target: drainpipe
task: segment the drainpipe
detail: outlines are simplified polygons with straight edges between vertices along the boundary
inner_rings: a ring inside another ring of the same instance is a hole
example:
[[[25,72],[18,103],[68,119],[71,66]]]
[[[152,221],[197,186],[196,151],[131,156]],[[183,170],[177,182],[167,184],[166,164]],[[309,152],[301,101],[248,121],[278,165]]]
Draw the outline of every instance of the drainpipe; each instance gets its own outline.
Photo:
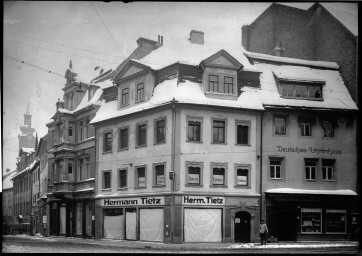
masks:
[[[264,219],[263,218],[263,198],[262,179],[263,177],[262,175],[263,171],[262,173],[263,164],[262,166],[263,160],[263,111],[261,114],[261,118],[260,125],[261,123],[260,130],[260,152],[259,156],[260,164],[260,201],[260,220]]]
[[[171,202],[171,243],[174,243],[174,217],[175,213],[174,209],[175,201],[174,197],[175,183],[176,174],[175,173],[175,145],[176,137],[175,139],[176,121],[176,113],[175,106],[176,105],[172,104],[172,138],[171,157],[172,175],[172,179]]]

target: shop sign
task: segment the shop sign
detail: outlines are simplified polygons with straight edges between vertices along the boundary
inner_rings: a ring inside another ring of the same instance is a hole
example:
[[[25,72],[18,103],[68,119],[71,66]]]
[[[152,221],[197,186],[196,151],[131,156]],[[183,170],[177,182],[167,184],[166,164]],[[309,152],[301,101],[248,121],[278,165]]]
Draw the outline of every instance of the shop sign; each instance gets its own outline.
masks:
[[[139,187],[146,187],[146,181],[145,177],[139,177],[139,185],[138,183]]]
[[[296,146],[297,147],[286,147],[278,145],[277,146],[277,152],[282,152],[297,153],[297,154],[301,153],[305,153],[309,152],[315,154],[324,154],[335,155],[342,154],[342,150],[338,149],[325,148],[309,147],[305,148]]]
[[[157,184],[165,184],[165,176],[163,175],[158,175],[157,178]]]
[[[149,206],[156,205],[164,205],[164,197],[140,197],[138,198],[113,198],[101,199],[101,206],[107,206],[105,207],[112,206],[141,206],[145,205]]]
[[[198,184],[200,183],[199,178],[199,174],[188,174],[188,184]]]
[[[225,205],[225,198],[223,197],[204,196],[183,196],[182,199],[182,204],[187,205]]]
[[[237,185],[247,185],[247,176],[237,176]]]
[[[224,184],[224,176],[222,175],[213,175],[213,184],[222,185]]]

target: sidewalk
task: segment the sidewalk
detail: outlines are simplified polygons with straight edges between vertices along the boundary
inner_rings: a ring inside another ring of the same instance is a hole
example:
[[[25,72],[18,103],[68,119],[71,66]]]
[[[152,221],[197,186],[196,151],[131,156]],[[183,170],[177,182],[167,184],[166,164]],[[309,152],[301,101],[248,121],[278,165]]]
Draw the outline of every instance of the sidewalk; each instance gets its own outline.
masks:
[[[41,239],[49,241],[64,241],[72,243],[95,244],[103,246],[121,247],[131,249],[147,249],[160,250],[164,249],[179,250],[202,250],[206,249],[221,250],[229,250],[245,248],[246,249],[259,249],[282,248],[320,248],[353,247],[359,247],[359,243],[356,241],[325,241],[291,242],[285,242],[269,243],[266,245],[260,245],[260,243],[195,243],[173,244],[168,244],[156,242],[134,241],[122,240],[102,239],[98,240],[68,237],[44,237],[39,234],[34,236],[22,235],[8,235],[5,237],[23,237],[27,239]]]

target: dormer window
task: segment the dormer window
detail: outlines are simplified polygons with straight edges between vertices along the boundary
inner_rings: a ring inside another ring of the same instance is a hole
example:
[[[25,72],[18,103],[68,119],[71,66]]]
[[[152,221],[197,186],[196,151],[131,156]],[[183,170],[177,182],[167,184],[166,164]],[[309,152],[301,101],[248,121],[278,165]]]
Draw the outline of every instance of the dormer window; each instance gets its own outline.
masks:
[[[237,85],[234,82],[234,77],[230,76],[227,76],[223,74],[209,74],[208,77],[208,90],[209,92],[225,94],[229,94],[233,95],[236,91],[237,90],[233,87]]]
[[[279,88],[279,92],[282,97],[289,98],[299,99],[314,100],[323,100],[322,95],[322,86],[321,84],[317,85],[313,84],[301,84],[284,82],[280,82]]]
[[[140,101],[144,100],[144,83],[142,82],[143,83],[138,83],[136,86],[136,93],[137,91],[136,97],[136,101]]]
[[[218,83],[219,84],[218,80],[218,76],[214,75],[209,75],[209,91],[214,92],[219,92],[218,88],[219,89]]]
[[[124,106],[129,104],[129,87],[125,88],[124,87],[121,91],[121,106]]]

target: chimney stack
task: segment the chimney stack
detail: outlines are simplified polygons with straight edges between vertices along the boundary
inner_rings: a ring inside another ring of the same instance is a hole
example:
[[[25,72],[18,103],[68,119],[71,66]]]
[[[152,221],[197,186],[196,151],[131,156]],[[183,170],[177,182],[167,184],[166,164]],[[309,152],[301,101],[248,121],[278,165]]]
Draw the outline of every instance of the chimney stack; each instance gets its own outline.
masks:
[[[280,41],[278,41],[275,48],[273,50],[273,55],[276,56],[281,56],[281,57],[283,56],[284,48],[282,46],[282,42]]]
[[[204,32],[200,31],[193,30],[190,32],[190,36],[189,41],[190,39],[191,43],[196,44],[204,44]]]
[[[163,36],[159,35],[158,36],[158,45],[163,45]]]

